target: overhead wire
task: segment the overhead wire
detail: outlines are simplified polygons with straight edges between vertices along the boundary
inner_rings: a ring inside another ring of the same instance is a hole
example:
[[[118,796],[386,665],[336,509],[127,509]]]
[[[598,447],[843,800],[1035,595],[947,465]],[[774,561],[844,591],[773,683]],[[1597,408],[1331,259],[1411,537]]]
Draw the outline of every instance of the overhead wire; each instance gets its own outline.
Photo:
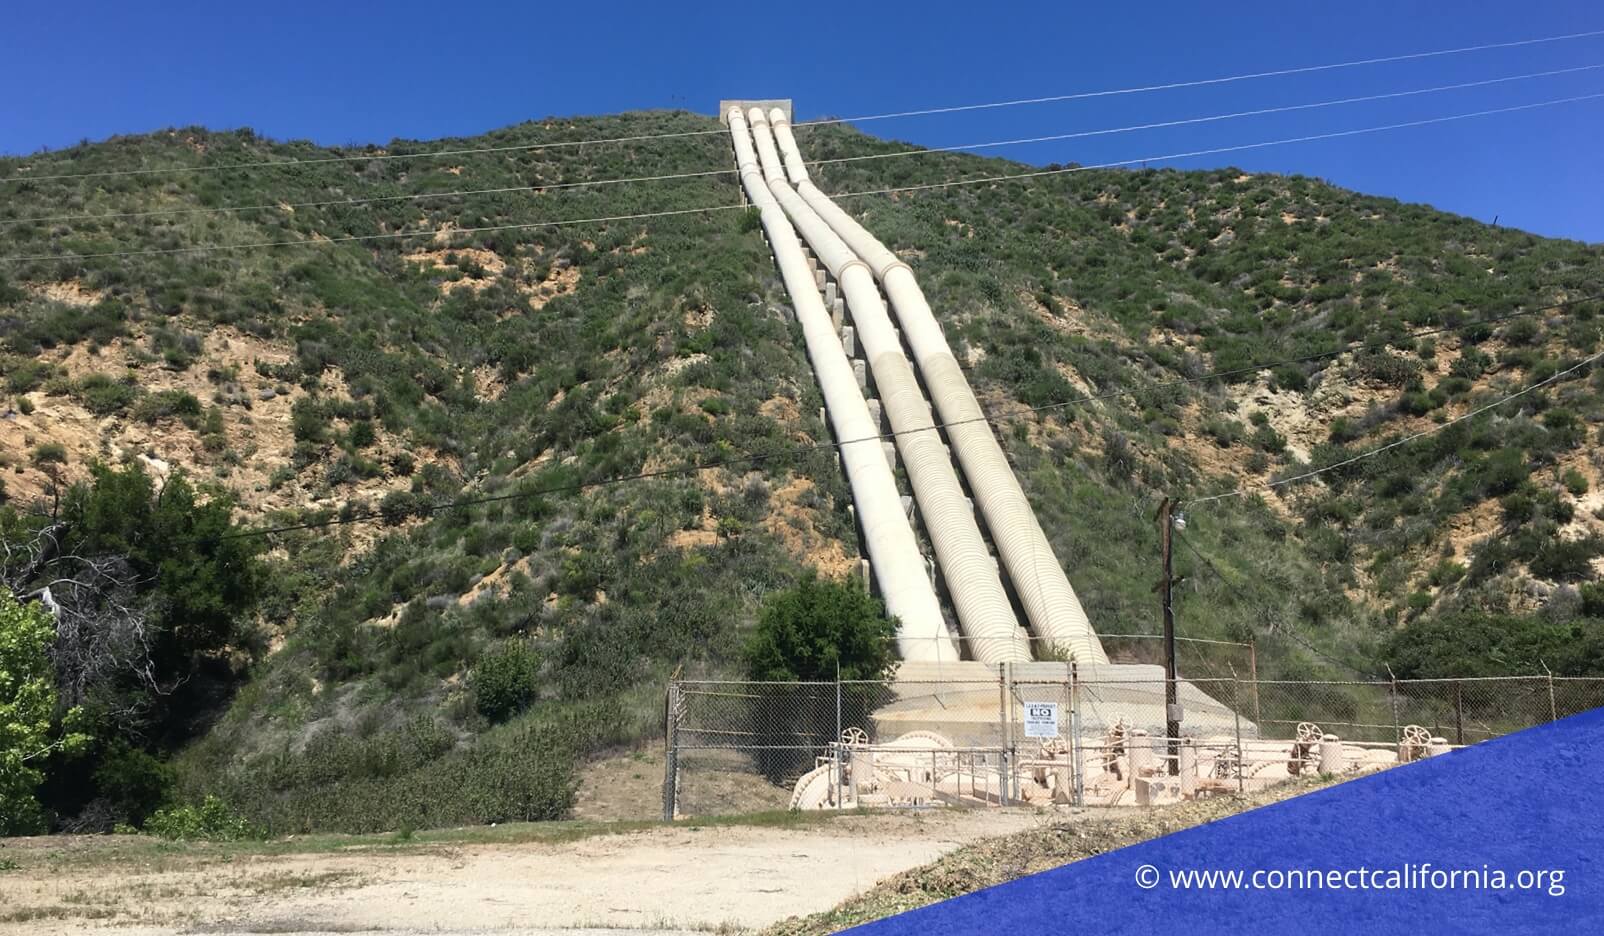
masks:
[[[820,451],[837,450],[849,445],[892,440],[904,434],[937,430],[979,422],[995,424],[1025,416],[1138,393],[1157,387],[1193,384],[1339,355],[1365,346],[1363,339],[1320,354],[1260,363],[1244,367],[1158,382],[1150,386],[1127,388],[1013,410],[1006,414],[987,413],[980,416],[843,440],[812,443],[763,453],[751,453],[581,482],[576,482],[477,498],[461,499],[412,508],[411,512],[420,515],[556,494],[573,493],[627,483],[692,474],[705,470],[760,463],[773,459],[800,457]],[[281,526],[240,531],[230,537],[268,535],[378,520],[386,516],[382,511],[352,512],[341,511],[341,515]],[[1604,292],[1593,295],[1443,327],[1413,332],[1404,337],[1413,339],[1452,330],[1472,328],[1522,316],[1563,309],[1580,304],[1604,300]]]
[[[73,260],[263,249],[282,247],[309,246],[317,247],[343,244],[423,237],[455,236],[463,234],[485,233],[649,219],[745,209],[743,204],[725,204],[678,209],[573,219],[551,220],[437,230],[404,231],[295,240],[164,248],[72,254],[0,257],[0,262],[29,262],[63,260]]]
[[[866,122],[1123,95],[1132,95],[1326,71],[1593,38],[1604,36],[1604,30],[1588,31],[1459,47],[1182,81],[1038,97],[795,122],[794,128]],[[230,164],[130,169],[39,175],[15,175],[0,179],[0,184],[160,174],[273,169],[346,162],[393,161],[503,152],[528,151],[715,135],[728,132],[724,128],[535,143],[456,148],[413,153],[370,153],[302,159],[270,160]]]
[[[1538,389],[1556,382],[1604,358],[1604,351],[1600,351],[1561,371],[1488,404],[1469,411],[1424,430],[1409,434],[1384,444],[1330,464],[1295,475],[1260,485],[1245,487],[1204,497],[1195,498],[1184,502],[1189,505],[1203,504],[1272,489],[1292,484],[1357,463],[1408,443],[1434,434],[1495,409]]]
[[[1357,67],[1447,56],[1604,36],[1604,29],[1569,34],[1363,59],[1320,65],[1296,67],[1205,79],[1199,79],[1148,85],[963,105],[947,106],[849,117],[797,122],[792,127],[800,127],[863,122],[944,114],[1164,91]]]
[[[1104,162],[1014,173],[839,193],[834,198],[851,198],[910,193],[974,185],[1004,183],[1111,168],[1200,157],[1411,128],[1602,99],[1604,91],[1523,104],[1368,127]],[[314,247],[347,243],[417,237],[437,237],[441,231],[415,231],[294,240],[86,253],[0,256],[0,262],[26,262],[91,259],[285,247]],[[577,219],[526,222],[452,229],[453,235],[644,219],[747,208],[739,203],[694,208]]]
[[[954,145],[808,161],[807,166],[895,158],[932,153],[957,152],[1085,138],[1132,132],[1202,124],[1256,116],[1264,116],[1344,105],[1410,97],[1604,69],[1604,64],[1590,64],[1565,68],[1402,91],[1380,93],[1307,103],[1275,106],[1213,115],[1136,124],[1121,127],[1063,133],[980,143]]]
[[[1303,636],[1298,630],[1283,622],[1279,624],[1272,622],[1270,628],[1272,633],[1286,637],[1316,656],[1329,663],[1369,679],[1376,679],[1376,675],[1328,653]],[[1173,538],[1181,543],[1230,591],[1243,603],[1251,606],[1254,602],[1241,592],[1237,585],[1224,575],[1214,563],[1183,535],[1178,531],[1172,531]]]
[[[1406,90],[1123,126],[981,142],[808,160],[803,164],[814,167],[858,162],[905,158],[1070,140],[1220,122],[1230,120],[1426,95],[1604,69],[1604,63],[1600,63]],[[33,223],[50,223],[277,210],[284,211],[326,207],[340,207],[400,201],[419,201],[494,194],[533,193],[624,184],[657,183],[737,174],[737,169],[729,168],[590,180],[428,192],[301,202],[280,201],[249,205],[154,209],[140,211],[87,213],[0,219],[0,226]]]
[[[1078,165],[1018,173],[852,192],[831,196],[839,198],[917,192],[968,185],[999,183],[1156,162],[1162,162],[1308,142],[1349,137],[1543,108],[1604,98],[1604,92],[1600,92],[1465,113],[1338,131],[1292,137],[1260,142],[1202,149],[1099,163],[1094,165]]]

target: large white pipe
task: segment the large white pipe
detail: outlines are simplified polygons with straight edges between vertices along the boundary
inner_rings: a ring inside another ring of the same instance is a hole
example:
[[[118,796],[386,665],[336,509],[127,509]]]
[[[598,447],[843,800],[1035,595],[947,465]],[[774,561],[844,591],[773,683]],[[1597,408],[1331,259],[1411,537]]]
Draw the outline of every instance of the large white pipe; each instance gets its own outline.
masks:
[[[895,482],[895,477],[878,440],[879,430],[873,420],[794,231],[759,170],[744,117],[738,107],[730,110],[729,120],[741,181],[752,203],[756,205],[795,310],[836,437],[844,443],[840,448],[873,571],[888,611],[899,620],[898,647],[904,661],[956,661],[960,656],[949,637],[936,595]]]
[[[909,266],[812,184],[783,111],[774,110],[770,121],[791,177],[804,201],[871,267],[887,293],[935,405],[1019,599],[1037,636],[1053,643],[1082,663],[1107,663],[1107,656],[1037,519]]]
[[[973,658],[989,664],[1031,660],[1028,635],[1020,627],[957,474],[880,295],[872,271],[787,184],[765,116],[759,108],[752,108],[749,117],[762,168],[770,189],[803,238],[841,286],[877,388],[956,611],[961,631]]]

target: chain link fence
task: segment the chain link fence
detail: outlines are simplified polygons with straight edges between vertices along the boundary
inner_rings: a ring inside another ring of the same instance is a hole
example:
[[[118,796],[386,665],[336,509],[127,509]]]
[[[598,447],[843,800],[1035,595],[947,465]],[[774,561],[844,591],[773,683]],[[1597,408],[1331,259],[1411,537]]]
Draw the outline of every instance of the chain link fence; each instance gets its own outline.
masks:
[[[1168,706],[1166,680],[1132,668],[1137,678],[1121,678],[1124,667],[1077,668],[1067,663],[1036,662],[1003,666],[960,664],[938,678],[827,682],[673,681],[667,689],[664,817],[795,807],[799,801],[867,803],[858,787],[868,766],[882,779],[875,792],[885,806],[1009,803],[1031,782],[1066,801],[1093,802],[1080,787],[1110,769],[1133,775],[1149,763],[1177,774],[1184,763],[1208,783],[1242,786],[1246,778],[1313,769],[1318,741],[1330,733],[1373,766],[1423,739],[1468,745],[1604,705],[1604,678],[1571,678],[1548,675],[1468,679],[1364,681],[1292,681],[1213,676],[1176,681],[1177,710]],[[1171,716],[1179,716],[1176,735],[1167,730]]]

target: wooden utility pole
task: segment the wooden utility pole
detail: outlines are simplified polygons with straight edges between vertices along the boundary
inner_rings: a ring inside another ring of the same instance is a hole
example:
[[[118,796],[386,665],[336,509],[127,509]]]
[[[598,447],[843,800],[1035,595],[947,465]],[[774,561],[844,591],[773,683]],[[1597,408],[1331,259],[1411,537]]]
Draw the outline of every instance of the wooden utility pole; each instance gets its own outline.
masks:
[[[1165,496],[1156,515],[1160,526],[1162,573],[1161,586],[1165,667],[1166,731],[1169,773],[1178,774],[1179,738],[1181,710],[1178,703],[1176,647],[1172,595],[1173,590],[1172,553],[1173,510],[1176,502]]]

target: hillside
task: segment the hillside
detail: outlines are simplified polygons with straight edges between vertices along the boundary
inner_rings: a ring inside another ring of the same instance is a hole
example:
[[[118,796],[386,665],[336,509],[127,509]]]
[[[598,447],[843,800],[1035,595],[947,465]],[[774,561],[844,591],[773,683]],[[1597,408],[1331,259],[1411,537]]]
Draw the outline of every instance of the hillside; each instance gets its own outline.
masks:
[[[6,399],[0,441],[8,503],[21,511],[101,461],[185,472],[254,526],[385,516],[269,538],[261,652],[242,662],[250,681],[177,762],[187,791],[216,791],[275,827],[382,828],[487,815],[472,799],[511,796],[526,815],[560,815],[573,758],[654,732],[669,671],[730,672],[761,598],[811,567],[834,577],[857,565],[848,493],[832,453],[798,448],[829,439],[797,328],[752,216],[739,210],[555,227],[517,225],[733,204],[734,176],[415,199],[415,195],[729,168],[729,145],[720,134],[541,150],[518,145],[713,129],[713,120],[679,112],[527,123],[480,137],[345,151],[192,127],[0,162],[9,197],[0,206],[0,257],[174,250],[199,244],[334,243],[0,263],[0,319]],[[1201,496],[1294,475],[1435,425],[1565,369],[1600,349],[1600,302],[1573,302],[1604,291],[1604,249],[1504,229],[1303,179],[1227,171],[1103,170],[843,201],[917,270],[1096,626],[1105,634],[1155,631],[1153,511],[1160,496]],[[1604,672],[1603,377],[1597,371],[1536,390],[1498,411],[1268,496],[1199,504],[1185,534],[1225,579],[1180,550],[1182,633],[1259,641],[1261,672],[1279,676],[1511,671]],[[838,194],[1024,169],[980,157],[933,154],[820,166],[819,185]],[[474,674],[497,666],[537,681],[538,701],[511,719],[475,703]],[[798,129],[811,160],[906,150],[840,125]],[[573,491],[577,484],[752,455],[753,461]],[[421,505],[555,489],[475,507],[428,512]],[[206,168],[268,159],[306,162],[266,172]],[[167,168],[207,170],[44,180],[39,176]],[[390,156],[490,147],[501,149],[416,160]]]

